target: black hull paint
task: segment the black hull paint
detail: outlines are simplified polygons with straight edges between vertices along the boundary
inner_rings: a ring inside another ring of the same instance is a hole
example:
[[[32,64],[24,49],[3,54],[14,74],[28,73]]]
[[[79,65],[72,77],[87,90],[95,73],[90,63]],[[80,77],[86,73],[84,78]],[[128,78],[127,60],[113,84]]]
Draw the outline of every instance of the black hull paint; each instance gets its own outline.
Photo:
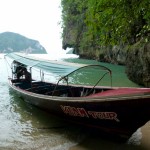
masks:
[[[117,135],[128,138],[139,128],[144,125],[144,124],[150,120],[150,94],[145,95],[131,96],[110,97],[95,99],[96,98],[78,97],[73,98],[69,97],[66,97],[48,96],[34,93],[26,91],[14,86],[10,80],[10,85],[13,90],[28,103],[50,112],[62,118],[67,119],[67,120],[78,124],[85,125],[89,127],[93,127],[101,130],[108,133]]]

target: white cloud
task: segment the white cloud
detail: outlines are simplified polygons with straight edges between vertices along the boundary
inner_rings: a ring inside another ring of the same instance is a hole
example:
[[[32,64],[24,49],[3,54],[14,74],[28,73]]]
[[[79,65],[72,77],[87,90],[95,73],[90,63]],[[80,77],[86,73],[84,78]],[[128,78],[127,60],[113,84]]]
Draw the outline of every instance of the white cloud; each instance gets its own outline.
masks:
[[[60,40],[61,34],[61,26],[57,24],[61,21],[61,11],[59,7],[60,5],[61,0],[0,0],[0,32],[3,32],[8,31],[18,33],[30,38],[37,40],[49,51],[47,52],[54,51],[52,52],[57,51],[61,49],[61,38]]]

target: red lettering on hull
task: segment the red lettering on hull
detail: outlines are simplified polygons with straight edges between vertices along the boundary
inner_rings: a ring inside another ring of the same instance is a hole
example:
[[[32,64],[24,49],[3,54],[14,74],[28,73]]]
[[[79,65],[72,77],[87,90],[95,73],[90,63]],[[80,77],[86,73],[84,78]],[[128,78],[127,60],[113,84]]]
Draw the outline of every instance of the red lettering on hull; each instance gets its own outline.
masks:
[[[64,114],[65,113],[67,115],[73,116],[84,117],[88,118],[91,117],[95,119],[99,119],[112,120],[116,120],[114,121],[119,122],[121,121],[117,118],[117,114],[114,112],[99,112],[91,111],[87,111],[83,108],[79,108],[68,106],[64,106],[60,105],[61,108]]]
[[[87,113],[84,108],[77,108],[68,106],[64,106],[60,105],[60,106],[64,113],[69,115],[72,116],[76,116],[85,117],[89,117]]]
[[[89,116],[90,115],[95,119],[103,119],[108,120],[106,119],[110,120],[114,120],[118,122],[119,122],[119,118],[118,120],[117,115],[115,112],[100,112],[88,111]]]

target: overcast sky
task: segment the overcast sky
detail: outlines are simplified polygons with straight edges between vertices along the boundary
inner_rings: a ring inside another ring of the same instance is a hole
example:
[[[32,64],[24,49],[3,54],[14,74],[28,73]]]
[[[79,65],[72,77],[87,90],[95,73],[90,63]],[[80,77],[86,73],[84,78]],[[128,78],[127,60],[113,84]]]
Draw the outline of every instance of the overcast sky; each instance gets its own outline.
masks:
[[[52,52],[57,51],[61,49],[61,25],[58,25],[61,20],[61,15],[60,4],[61,0],[0,0],[0,33],[8,31],[18,33],[29,38],[34,39],[39,41],[41,45],[45,47],[48,51],[49,52],[54,51]]]

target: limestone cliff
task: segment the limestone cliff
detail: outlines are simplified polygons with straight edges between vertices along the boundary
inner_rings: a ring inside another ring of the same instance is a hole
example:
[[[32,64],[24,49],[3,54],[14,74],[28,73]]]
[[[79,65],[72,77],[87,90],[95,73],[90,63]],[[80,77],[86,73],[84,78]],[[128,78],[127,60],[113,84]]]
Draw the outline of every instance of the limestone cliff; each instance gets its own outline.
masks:
[[[126,61],[126,72],[129,78],[130,79],[135,82],[139,84],[143,85],[147,87],[150,87],[150,42],[144,42],[144,40],[141,40],[132,46],[128,51]]]
[[[62,10],[63,28],[63,32],[62,36],[63,40],[63,48],[71,47],[74,48],[74,53],[79,54],[80,58],[95,59],[99,61],[112,63],[117,64],[126,65],[126,72],[130,80],[145,86],[150,87],[150,38],[150,27],[149,23],[150,21],[149,0],[145,0],[137,2],[131,1],[114,1],[110,0],[106,1],[96,0],[85,0],[81,1],[77,0],[62,0]]]

